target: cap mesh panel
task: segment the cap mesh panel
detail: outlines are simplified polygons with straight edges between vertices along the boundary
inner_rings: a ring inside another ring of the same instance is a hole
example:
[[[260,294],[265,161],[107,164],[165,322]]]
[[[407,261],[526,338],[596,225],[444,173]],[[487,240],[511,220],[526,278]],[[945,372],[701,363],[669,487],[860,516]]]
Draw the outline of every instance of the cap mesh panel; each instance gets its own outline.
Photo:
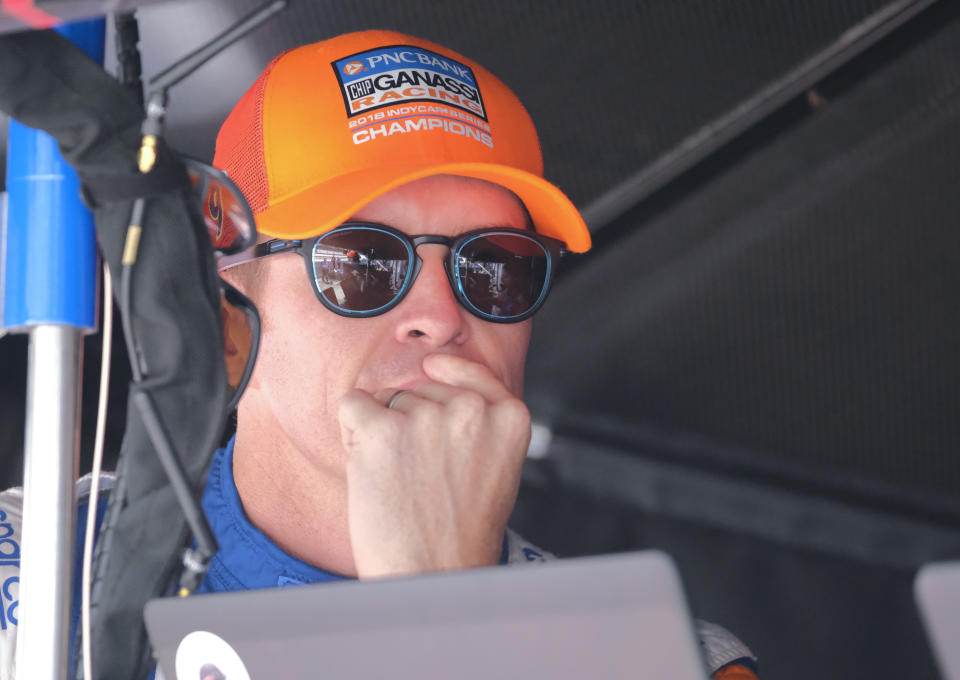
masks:
[[[269,181],[264,153],[263,124],[264,93],[271,73],[282,54],[270,62],[262,74],[242,97],[222,127],[217,139],[214,165],[224,170],[240,188],[255,214],[259,214],[267,207],[269,198]]]

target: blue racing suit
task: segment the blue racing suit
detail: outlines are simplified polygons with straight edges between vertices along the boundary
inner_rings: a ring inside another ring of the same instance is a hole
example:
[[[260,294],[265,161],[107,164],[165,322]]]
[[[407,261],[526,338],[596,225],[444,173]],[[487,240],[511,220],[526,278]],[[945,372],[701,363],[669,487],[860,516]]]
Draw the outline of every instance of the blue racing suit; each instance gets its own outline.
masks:
[[[233,439],[226,447],[215,452],[202,500],[203,507],[219,544],[219,551],[212,560],[206,577],[198,589],[198,593],[218,592],[292,586],[341,580],[346,577],[310,565],[286,553],[246,518],[233,477]],[[0,680],[15,680],[15,643],[17,622],[22,492],[18,488],[0,493]],[[713,680],[755,680],[756,659],[746,646],[722,627],[696,620],[697,631]],[[505,535],[500,564],[546,561],[554,556],[527,542],[509,528]],[[78,582],[88,501],[89,477],[78,481],[78,495],[80,499],[71,632],[75,631],[79,621],[80,601]],[[105,474],[101,481],[101,488],[110,489],[113,477]],[[99,518],[103,515],[106,499],[103,495],[99,501]]]

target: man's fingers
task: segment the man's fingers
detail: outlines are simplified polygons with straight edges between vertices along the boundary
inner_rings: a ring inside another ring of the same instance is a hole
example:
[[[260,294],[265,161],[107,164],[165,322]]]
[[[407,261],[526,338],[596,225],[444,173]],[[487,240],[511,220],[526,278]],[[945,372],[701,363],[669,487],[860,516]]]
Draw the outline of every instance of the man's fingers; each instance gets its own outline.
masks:
[[[384,404],[368,392],[360,389],[352,389],[343,395],[340,401],[339,410],[339,420],[342,427],[350,431],[361,429],[382,412]]]
[[[375,400],[383,406],[391,410],[407,413],[425,400],[414,391],[389,389],[378,391],[374,396]]]
[[[413,392],[418,396],[442,404],[448,403],[452,399],[463,392],[462,388],[456,387],[446,384],[434,382],[427,382],[418,386]]]
[[[434,380],[451,386],[475,391],[492,403],[514,397],[500,380],[496,378],[486,366],[472,361],[451,355],[437,354],[427,355],[423,360],[423,368],[428,377]]]

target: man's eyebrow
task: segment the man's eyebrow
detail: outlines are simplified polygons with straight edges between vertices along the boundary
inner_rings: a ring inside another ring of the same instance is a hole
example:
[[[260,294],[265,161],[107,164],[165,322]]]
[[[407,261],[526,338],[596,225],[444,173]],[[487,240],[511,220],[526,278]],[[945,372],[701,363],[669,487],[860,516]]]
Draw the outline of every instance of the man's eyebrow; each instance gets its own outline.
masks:
[[[462,225],[463,231],[489,230],[498,229],[520,229],[524,230],[535,231],[532,219],[529,214],[525,212],[525,216],[524,223],[518,227],[506,220],[500,221],[494,221],[482,223],[474,223]]]

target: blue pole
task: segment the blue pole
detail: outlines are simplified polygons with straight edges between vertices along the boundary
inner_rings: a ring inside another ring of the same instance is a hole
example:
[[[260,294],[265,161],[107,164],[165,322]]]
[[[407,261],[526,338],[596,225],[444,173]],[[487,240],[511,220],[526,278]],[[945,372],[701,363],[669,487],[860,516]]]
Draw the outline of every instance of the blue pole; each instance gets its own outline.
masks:
[[[83,333],[96,330],[96,244],[93,218],[80,199],[77,175],[64,161],[52,137],[11,121],[8,139],[7,210],[3,240],[3,327],[29,332],[22,533],[19,596],[24,605],[18,608],[16,665],[19,676],[36,680],[65,680],[68,676],[73,564],[77,514],[75,488],[78,466]],[[80,46],[90,56],[102,64],[105,23],[102,19],[69,24],[57,30]]]
[[[63,159],[54,138],[11,120],[9,128],[7,158],[7,218],[5,247],[0,248],[5,257],[3,292],[3,310],[2,327],[12,330],[26,330],[37,325],[52,324],[73,326],[89,332],[96,328],[96,246],[93,216],[81,201],[76,173]],[[104,53],[105,21],[101,18],[63,25],[56,30],[82,48],[88,56],[102,64]]]

